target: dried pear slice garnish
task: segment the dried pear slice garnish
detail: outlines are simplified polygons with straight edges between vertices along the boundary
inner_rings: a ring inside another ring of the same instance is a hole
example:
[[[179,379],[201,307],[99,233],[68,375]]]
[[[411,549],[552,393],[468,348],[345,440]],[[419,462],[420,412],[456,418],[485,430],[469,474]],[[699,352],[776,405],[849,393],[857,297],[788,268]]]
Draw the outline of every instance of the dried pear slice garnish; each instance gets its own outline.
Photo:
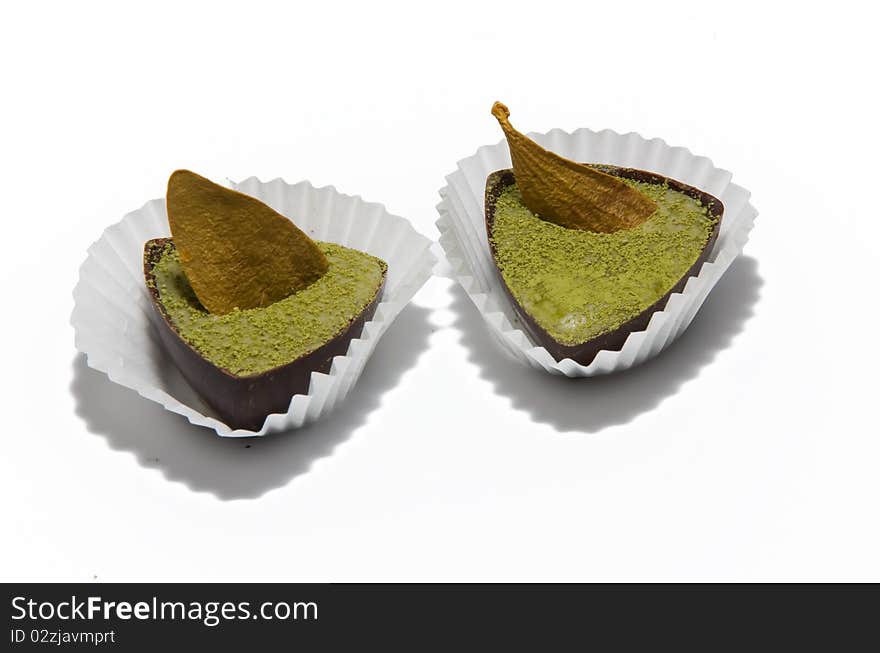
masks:
[[[504,131],[510,151],[514,176],[525,205],[541,218],[567,228],[608,233],[638,226],[654,213],[658,207],[652,200],[616,178],[586,165],[569,160],[545,149],[515,129],[508,120],[510,113],[507,107],[496,101],[491,110]]]
[[[328,260],[314,242],[288,219],[257,199],[216,184],[188,170],[178,170],[169,177],[166,199],[168,217],[174,243],[180,255],[181,264],[193,290],[201,303],[210,313],[225,314],[237,309],[242,310],[268,306],[311,284],[328,270]]]

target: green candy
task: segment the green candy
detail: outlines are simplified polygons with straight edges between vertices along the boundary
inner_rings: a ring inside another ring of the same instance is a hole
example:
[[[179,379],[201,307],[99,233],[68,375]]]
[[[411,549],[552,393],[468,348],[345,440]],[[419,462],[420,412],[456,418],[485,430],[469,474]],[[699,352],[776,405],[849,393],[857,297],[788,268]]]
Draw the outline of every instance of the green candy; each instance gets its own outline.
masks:
[[[563,345],[577,345],[611,331],[638,315],[660,299],[685,275],[701,254],[717,221],[699,201],[666,186],[624,179],[623,181],[655,202],[658,208],[646,221],[635,227],[608,233],[569,229],[541,219],[524,205],[519,188],[514,185],[504,189],[497,201],[491,238],[495,249],[498,267],[513,296],[544,330]]]
[[[316,242],[329,264],[327,272],[308,286],[268,306],[230,312],[222,315],[210,313],[199,302],[183,270],[178,251],[169,244],[154,267],[155,284],[161,302],[179,334],[204,357],[214,364],[238,376],[256,375],[293,361],[313,351],[340,333],[373,301],[380,286],[387,266],[384,261],[359,251],[331,243]]]

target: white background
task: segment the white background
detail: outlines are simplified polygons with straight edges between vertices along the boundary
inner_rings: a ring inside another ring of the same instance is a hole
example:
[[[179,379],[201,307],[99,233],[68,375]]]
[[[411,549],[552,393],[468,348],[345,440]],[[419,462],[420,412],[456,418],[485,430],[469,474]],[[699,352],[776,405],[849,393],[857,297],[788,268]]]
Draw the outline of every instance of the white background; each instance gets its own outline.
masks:
[[[877,397],[878,119],[876,18],[856,3],[757,3],[554,3],[409,3],[396,7],[373,3],[150,3],[136,10],[123,3],[14,3],[0,21],[3,322],[0,575],[3,579],[130,580],[245,579],[284,580],[880,579],[880,444],[875,416]],[[744,256],[730,269],[683,338],[656,360],[619,376],[577,381],[553,378],[509,362],[495,348],[465,295],[444,279],[431,280],[386,335],[349,400],[330,419],[301,431],[253,441],[222,440],[90,371],[75,353],[69,319],[78,267],[103,229],[163,191],[169,172],[183,166],[214,178],[305,179],[383,203],[433,239],[437,191],[457,160],[502,137],[488,109],[496,98],[508,104],[523,131],[586,127],[633,131],[709,156],[749,190],[760,215]]]

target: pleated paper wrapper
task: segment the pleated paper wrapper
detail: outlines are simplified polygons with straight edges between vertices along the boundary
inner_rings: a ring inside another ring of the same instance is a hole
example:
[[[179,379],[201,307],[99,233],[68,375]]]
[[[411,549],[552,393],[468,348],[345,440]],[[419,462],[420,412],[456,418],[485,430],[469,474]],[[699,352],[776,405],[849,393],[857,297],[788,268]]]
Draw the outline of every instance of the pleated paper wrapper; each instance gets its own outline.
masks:
[[[440,217],[436,224],[441,233],[440,244],[447,259],[446,270],[463,288],[482,315],[493,337],[511,357],[525,364],[555,374],[573,377],[585,377],[627,369],[656,355],[683,333],[714,286],[736,257],[741,253],[758,212],[749,202],[749,191],[731,182],[731,173],[715,167],[708,158],[695,155],[685,148],[668,146],[662,139],[646,139],[635,133],[621,134],[608,130],[597,132],[583,128],[571,133],[556,129],[544,134],[528,134],[545,148],[577,162],[602,163],[651,171],[696,187],[720,199],[725,206],[719,236],[709,257],[696,276],[689,278],[682,292],[672,294],[664,310],[653,313],[646,330],[631,333],[620,351],[600,351],[592,362],[586,366],[569,359],[555,360],[545,348],[534,343],[523,329],[508,298],[505,294],[488,246],[484,212],[485,181],[491,172],[512,167],[506,141],[479,148],[475,154],[459,162],[456,171],[446,177],[447,185],[440,190],[441,201],[437,207]]]
[[[213,429],[221,436],[255,436],[299,427],[323,417],[347,396],[361,374],[379,339],[411,298],[431,276],[436,259],[430,249],[432,242],[415,231],[406,219],[389,214],[382,205],[340,193],[332,187],[316,188],[306,181],[290,185],[279,178],[265,183],[253,177],[239,183],[227,182],[230,187],[257,198],[289,218],[314,239],[338,243],[379,257],[388,263],[386,286],[373,318],[351,342],[346,355],[334,357],[328,373],[313,372],[307,395],[293,395],[287,413],[268,415],[260,431],[233,430],[215,417],[212,410],[196,395],[163,350],[153,321],[156,317],[144,283],[143,244],[153,238],[170,236],[164,199],[154,199],[105,230],[101,238],[90,247],[74,292],[75,307],[71,318],[77,349],[86,355],[89,366],[107,374],[110,379],[187,418],[191,423]]]

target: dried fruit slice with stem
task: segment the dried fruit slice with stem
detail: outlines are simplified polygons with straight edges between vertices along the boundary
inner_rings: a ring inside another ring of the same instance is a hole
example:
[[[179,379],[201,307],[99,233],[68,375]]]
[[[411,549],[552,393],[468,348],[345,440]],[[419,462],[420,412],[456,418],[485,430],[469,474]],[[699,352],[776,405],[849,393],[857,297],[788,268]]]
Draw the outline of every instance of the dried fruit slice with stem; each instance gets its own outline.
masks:
[[[652,200],[618,179],[587,165],[569,160],[545,149],[515,129],[509,122],[510,111],[503,103],[496,102],[491,110],[504,131],[510,151],[515,179],[527,207],[543,219],[567,228],[608,233],[637,226],[649,218],[658,208]]]

